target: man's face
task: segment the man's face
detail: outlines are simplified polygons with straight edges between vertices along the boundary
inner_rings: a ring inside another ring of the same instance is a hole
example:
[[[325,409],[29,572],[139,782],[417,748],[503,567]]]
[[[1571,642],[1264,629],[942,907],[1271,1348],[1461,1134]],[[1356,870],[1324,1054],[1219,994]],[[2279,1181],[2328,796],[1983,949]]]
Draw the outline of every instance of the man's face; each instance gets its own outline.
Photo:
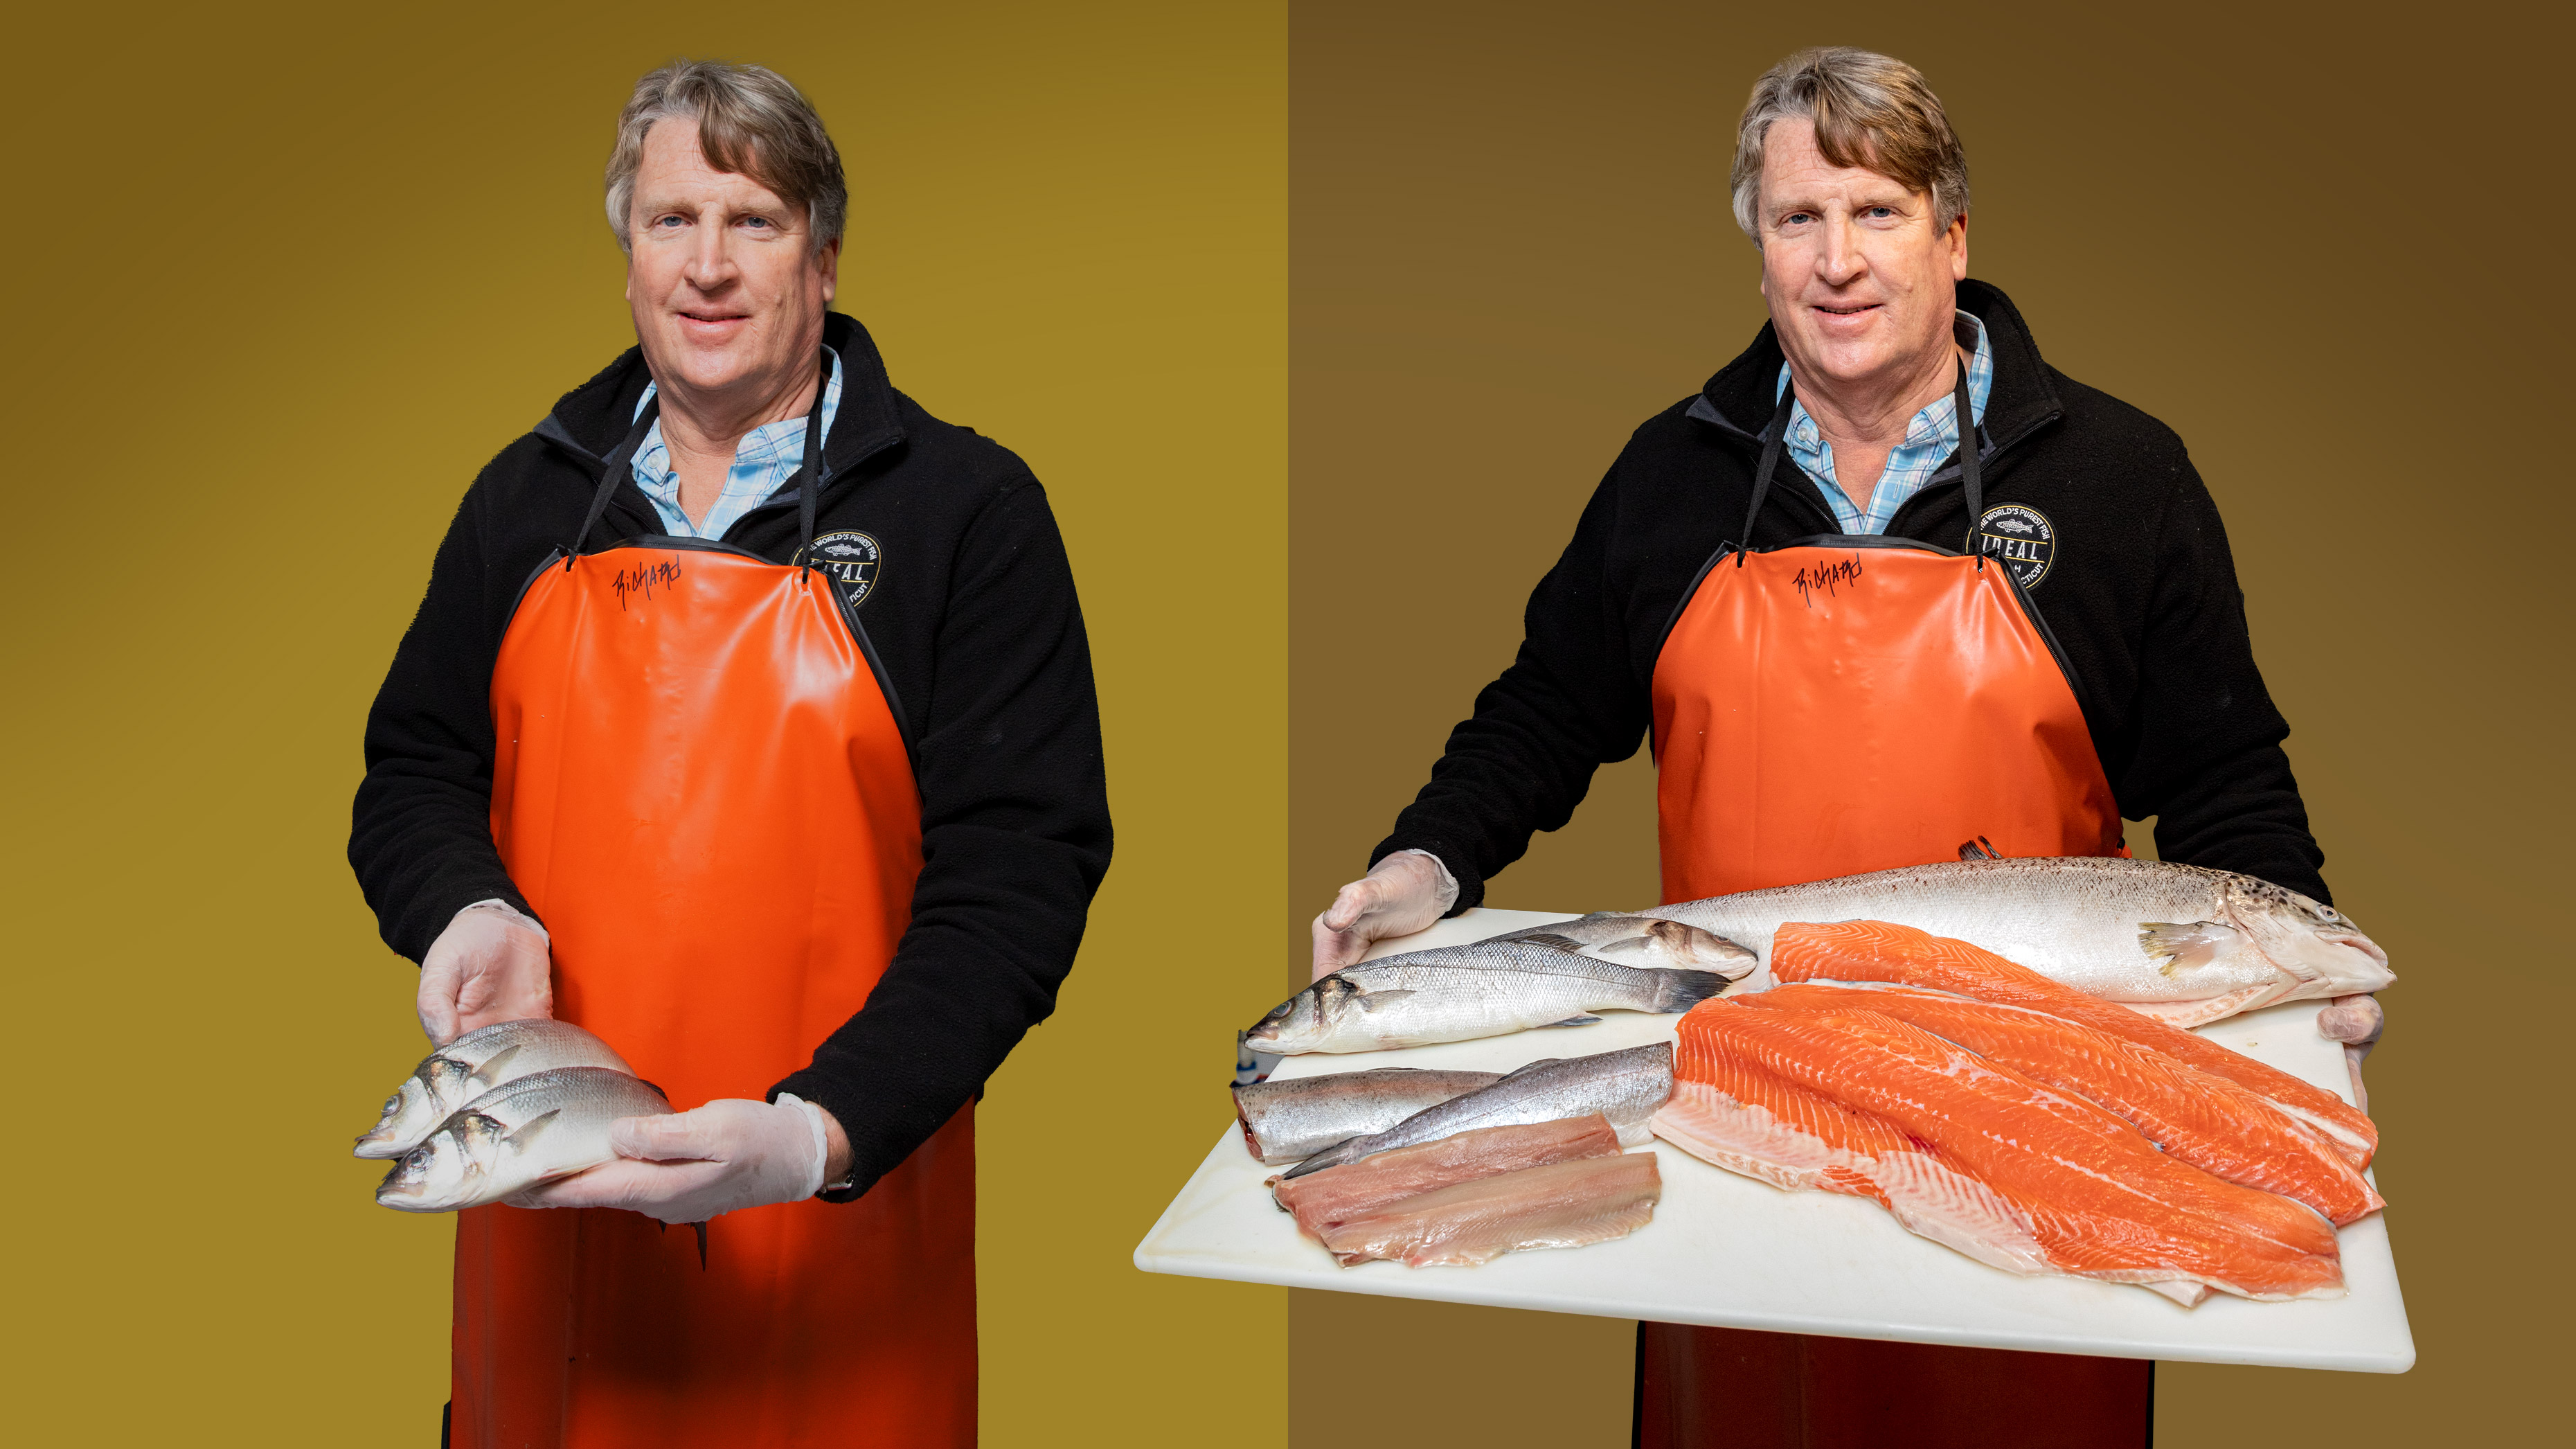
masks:
[[[626,292],[639,340],[655,379],[666,389],[763,395],[788,386],[792,375],[816,368],[824,309],[833,296],[838,243],[812,248],[808,217],[749,176],[711,170],[700,150],[696,123],[684,119],[659,122],[648,132],[629,214],[631,254]]]
[[[1902,387],[1950,344],[1958,283],[1966,274],[1965,216],[1936,231],[1931,197],[1867,169],[1833,166],[1817,149],[1812,121],[1791,118],[1773,124],[1766,139],[1757,219],[1763,254],[1762,291],[1795,376],[1853,388],[1876,382]]]

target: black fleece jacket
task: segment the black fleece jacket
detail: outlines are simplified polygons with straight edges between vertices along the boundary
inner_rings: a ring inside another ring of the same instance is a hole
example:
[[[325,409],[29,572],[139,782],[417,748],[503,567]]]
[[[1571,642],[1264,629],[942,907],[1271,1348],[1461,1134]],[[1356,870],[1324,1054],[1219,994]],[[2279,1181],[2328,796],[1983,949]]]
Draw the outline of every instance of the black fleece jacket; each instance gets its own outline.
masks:
[[[853,1197],[897,1165],[973,1096],[1027,1030],[1051,1012],[1112,850],[1094,683],[1070,566],[1042,489],[1018,456],[967,429],[940,421],[892,387],[869,335],[849,317],[830,315],[825,339],[842,366],[843,393],[823,450],[834,471],[818,502],[818,532],[864,531],[881,550],[858,614],[893,688],[918,758],[924,862],[898,952],[861,1010],[817,1047],[810,1065],[771,1087],[819,1103],[841,1123],[856,1153]],[[426,595],[369,715],[348,855],[389,946],[417,962],[461,907],[496,896],[526,910],[488,830],[494,747],[488,690],[495,655],[524,582],[552,549],[569,546],[649,378],[639,350],[630,349],[499,454],[470,487],[435,558]],[[796,489],[788,488],[739,519],[723,540],[784,563],[800,548]],[[589,545],[664,532],[658,515],[628,475]]]
[[[2289,728],[2270,700],[2252,655],[2240,592],[2220,518],[2179,437],[2149,416],[2048,367],[2008,297],[1972,280],[1959,287],[1959,306],[1984,322],[1996,374],[1978,436],[1989,534],[2027,546],[2041,526],[2008,504],[2040,514],[2052,552],[2030,593],[2064,651],[2098,753],[2125,818],[2154,818],[2162,858],[2242,872],[2327,900],[2318,850],[2281,743]],[[1436,854],[1460,881],[1459,911],[1482,902],[1485,880],[1525,853],[1531,833],[1565,825],[1599,765],[1631,757],[1651,726],[1651,675],[1668,626],[1704,564],[1742,531],[1783,354],[1767,324],[1750,348],[1689,397],[1639,427],[1591,498],[1568,548],[1530,596],[1517,660],[1477,697],[1474,716],[1456,726],[1430,780],[1371,857],[1417,848]],[[1784,454],[1750,541],[1758,549],[1839,530],[1819,485]],[[1891,520],[1889,533],[1957,550],[1967,548],[1970,525],[1955,455]]]

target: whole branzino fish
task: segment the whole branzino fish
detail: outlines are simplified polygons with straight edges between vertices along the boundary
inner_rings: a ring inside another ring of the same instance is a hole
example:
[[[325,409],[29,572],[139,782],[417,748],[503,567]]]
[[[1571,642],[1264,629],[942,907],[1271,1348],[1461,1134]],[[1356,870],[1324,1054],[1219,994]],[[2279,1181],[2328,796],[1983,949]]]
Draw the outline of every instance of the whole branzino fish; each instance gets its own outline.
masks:
[[[1329,974],[1272,1011],[1245,1034],[1245,1044],[1255,1051],[1276,1055],[1367,1051],[1494,1036],[1542,1026],[1583,1026],[1599,1020],[1589,1012],[1612,1009],[1675,1014],[1725,990],[1728,981],[1713,971],[1626,967],[1547,945],[1511,940],[1411,953],[1365,962]]]
[[[1579,918],[1531,927],[1487,939],[1494,941],[1524,941],[1553,945],[1601,959],[1635,967],[1707,970],[1734,982],[1753,972],[1759,963],[1754,953],[1741,945],[1679,921],[1625,913],[1596,913]]]
[[[1670,1098],[1673,1087],[1673,1045],[1655,1044],[1567,1059],[1533,1061],[1480,1090],[1427,1109],[1382,1132],[1354,1138],[1311,1156],[1281,1176],[1287,1179],[1478,1128],[1552,1121],[1597,1113],[1606,1118],[1623,1145],[1636,1146],[1651,1138],[1650,1118]]]
[[[598,1066],[631,1073],[629,1065],[595,1035],[568,1023],[536,1017],[498,1023],[461,1035],[422,1061],[386,1103],[377,1126],[357,1139],[354,1156],[379,1160],[399,1157],[423,1140],[454,1112],[493,1087],[536,1072],[567,1066]]]
[[[1423,1109],[1492,1084],[1501,1074],[1491,1072],[1382,1068],[1234,1086],[1233,1095],[1247,1149],[1266,1164],[1292,1163],[1352,1137],[1384,1130]]]
[[[2113,858],[2008,858],[1915,866],[1657,907],[1643,914],[1685,922],[1750,948],[1768,965],[1772,933],[1785,922],[1885,921],[1972,943],[2065,984],[2186,1028],[2278,1002],[2374,992],[2394,983],[2385,953],[2342,914],[2303,895],[2249,876],[2191,866]]]
[[[376,1192],[379,1204],[409,1212],[446,1212],[498,1202],[526,1188],[612,1160],[616,1155],[609,1143],[609,1126],[620,1118],[670,1114],[673,1110],[657,1089],[626,1073],[602,1067],[579,1066],[554,1069],[519,1078],[487,1092],[451,1116],[393,1167]]]

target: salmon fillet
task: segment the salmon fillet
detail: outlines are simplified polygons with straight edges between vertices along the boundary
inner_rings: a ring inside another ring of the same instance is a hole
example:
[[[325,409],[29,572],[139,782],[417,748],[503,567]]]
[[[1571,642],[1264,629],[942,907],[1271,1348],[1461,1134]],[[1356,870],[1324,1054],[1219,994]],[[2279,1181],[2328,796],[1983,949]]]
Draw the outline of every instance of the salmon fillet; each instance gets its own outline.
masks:
[[[1401,1200],[1470,1180],[1558,1162],[1619,1154],[1618,1134],[1603,1115],[1596,1115],[1539,1123],[1475,1129],[1426,1143],[1398,1149],[1301,1177],[1271,1179],[1276,1202],[1295,1217],[1302,1230],[1321,1239],[1329,1229]]]
[[[1989,1002],[2034,1008],[2158,1051],[2253,1091],[2278,1109],[2326,1134],[2355,1168],[2368,1166],[2379,1136],[2371,1119],[2332,1093],[2183,1030],[2067,986],[1967,942],[1932,935],[1917,928],[1866,920],[1823,924],[1790,922],[1776,932],[1769,965],[1775,981],[1783,983],[1820,980],[1889,982],[1947,991]]]
[[[1411,1197],[1325,1230],[1323,1241],[1345,1268],[1372,1259],[1397,1259],[1414,1268],[1437,1264],[1478,1265],[1507,1252],[1537,1248],[1578,1247],[1626,1236],[1649,1223],[1660,1194],[1659,1168],[1652,1152],[1560,1162],[1481,1178]]]
[[[1714,1001],[1696,1007],[1682,1021],[1678,1073],[1696,1086],[1715,1087],[1714,1076],[1745,1085],[1756,1072],[1876,1118],[1920,1147],[1893,1150],[1890,1133],[1847,1137],[1843,1151],[1876,1144],[1874,1160],[1919,1173],[1928,1162],[1982,1185],[2027,1228],[2027,1239],[2047,1268],[2076,1276],[2147,1284],[2181,1279],[2252,1298],[2332,1296],[2342,1284],[2332,1228],[2309,1209],[2271,1194],[2227,1183],[2160,1153],[2126,1124],[2093,1106],[2002,1069],[1908,1024],[1874,1013],[1813,1014]],[[1682,1106],[1657,1122],[1674,1127],[1677,1145],[1707,1125],[1689,1116],[1710,1098],[1676,1092]],[[1831,1181],[1834,1168],[1877,1185],[1882,1203],[1895,1198],[1875,1166],[1828,1162],[1816,1169]],[[1832,1131],[1869,1131],[1805,1107],[1799,1122],[1817,1124],[1820,1145]],[[2011,1235],[1989,1224],[1986,1242],[2009,1245]]]
[[[2122,1119],[2171,1156],[2228,1181],[2262,1189],[2306,1204],[2337,1224],[2351,1223],[2385,1203],[2329,1139],[2238,1084],[2138,1044],[2040,1011],[1899,987],[1859,988],[1810,984],[1791,984],[1743,998],[1746,1004],[1766,1009],[1816,1012],[1871,1011],[1910,1023],[2030,1079],[2077,1096]]]

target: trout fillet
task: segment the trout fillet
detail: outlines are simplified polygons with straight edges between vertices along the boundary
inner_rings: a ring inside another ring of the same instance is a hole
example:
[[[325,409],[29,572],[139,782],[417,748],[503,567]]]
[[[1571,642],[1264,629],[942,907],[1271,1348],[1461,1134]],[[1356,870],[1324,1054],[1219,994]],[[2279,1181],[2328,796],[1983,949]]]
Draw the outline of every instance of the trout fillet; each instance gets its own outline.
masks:
[[[1345,1268],[1374,1259],[1398,1260],[1415,1269],[1436,1264],[1474,1266],[1511,1251],[1582,1246],[1626,1236],[1649,1223],[1660,1194],[1659,1165],[1651,1152],[1561,1162],[1480,1178],[1405,1199],[1325,1231],[1324,1243]]]

